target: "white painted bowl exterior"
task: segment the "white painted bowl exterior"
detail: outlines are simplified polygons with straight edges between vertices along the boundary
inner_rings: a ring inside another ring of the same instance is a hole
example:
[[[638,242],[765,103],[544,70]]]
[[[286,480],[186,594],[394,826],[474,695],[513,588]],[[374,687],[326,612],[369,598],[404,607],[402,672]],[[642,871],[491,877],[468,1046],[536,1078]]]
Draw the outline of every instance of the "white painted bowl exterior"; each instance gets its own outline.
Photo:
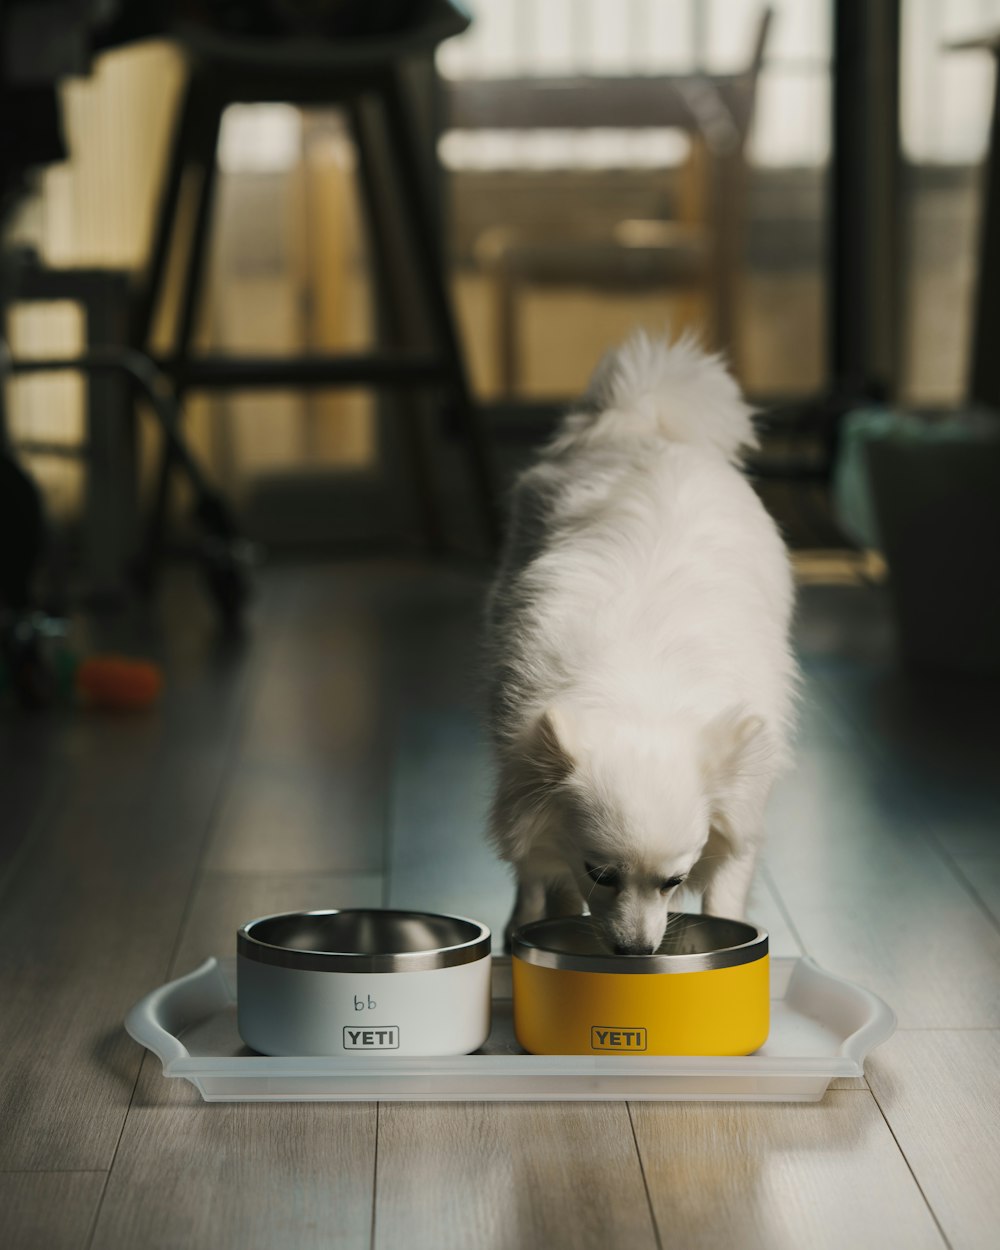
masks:
[[[489,1036],[491,1021],[491,959],[488,951],[483,957],[459,966],[402,972],[353,973],[296,969],[263,963],[240,954],[237,959],[237,1008],[239,1033],[246,1045],[265,1055],[306,1056],[374,1055],[443,1056],[467,1054],[480,1048]]]

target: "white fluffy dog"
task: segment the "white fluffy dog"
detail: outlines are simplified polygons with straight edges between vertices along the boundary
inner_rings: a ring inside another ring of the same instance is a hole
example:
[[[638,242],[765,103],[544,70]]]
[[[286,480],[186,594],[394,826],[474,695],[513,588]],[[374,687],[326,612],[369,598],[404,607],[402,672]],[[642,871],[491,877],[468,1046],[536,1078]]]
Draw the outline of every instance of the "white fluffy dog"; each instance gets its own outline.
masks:
[[[742,918],[763,833],[763,812],[773,780],[788,763],[796,671],[787,640],[794,595],[787,554],[778,531],[738,467],[742,450],[756,445],[750,414],[722,363],[685,338],[670,346],[639,334],[601,363],[584,403],[516,484],[509,544],[489,604],[489,635],[498,777],[491,821],[491,839],[517,872],[517,898],[508,930],[546,914],[595,914],[607,947],[621,954],[650,953],[661,944],[675,891],[682,883],[703,892],[706,913]]]

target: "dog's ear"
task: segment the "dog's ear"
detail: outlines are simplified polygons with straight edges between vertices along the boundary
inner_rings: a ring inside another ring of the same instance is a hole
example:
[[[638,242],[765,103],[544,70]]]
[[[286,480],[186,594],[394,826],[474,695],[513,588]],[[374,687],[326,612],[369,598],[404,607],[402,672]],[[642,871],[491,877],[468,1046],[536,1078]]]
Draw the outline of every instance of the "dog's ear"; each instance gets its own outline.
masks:
[[[527,855],[537,837],[545,831],[550,788],[568,777],[575,767],[573,753],[577,741],[572,721],[561,709],[549,708],[524,729],[513,749],[501,757],[490,821],[490,836],[502,857],[515,864]]]
[[[572,721],[563,709],[551,706],[539,717],[534,726],[531,747],[535,761],[553,779],[561,780],[573,771],[577,759],[578,744]]]
[[[712,827],[728,838],[735,830],[743,836],[756,835],[769,787],[770,770],[767,763],[773,752],[773,744],[763,719],[741,707],[735,707],[720,715],[707,726],[702,734],[702,760]]]

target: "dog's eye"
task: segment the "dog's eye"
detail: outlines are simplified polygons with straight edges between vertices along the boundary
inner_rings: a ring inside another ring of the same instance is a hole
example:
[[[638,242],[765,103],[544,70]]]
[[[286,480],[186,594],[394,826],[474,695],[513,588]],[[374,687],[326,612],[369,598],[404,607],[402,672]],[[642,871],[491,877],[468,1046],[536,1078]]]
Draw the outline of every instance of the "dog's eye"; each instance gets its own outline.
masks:
[[[685,879],[684,876],[675,876],[661,882],[660,891],[664,894],[682,884]]]
[[[588,875],[596,884],[610,888],[616,889],[620,888],[621,880],[619,872],[610,866],[595,866],[585,862],[585,868]]]

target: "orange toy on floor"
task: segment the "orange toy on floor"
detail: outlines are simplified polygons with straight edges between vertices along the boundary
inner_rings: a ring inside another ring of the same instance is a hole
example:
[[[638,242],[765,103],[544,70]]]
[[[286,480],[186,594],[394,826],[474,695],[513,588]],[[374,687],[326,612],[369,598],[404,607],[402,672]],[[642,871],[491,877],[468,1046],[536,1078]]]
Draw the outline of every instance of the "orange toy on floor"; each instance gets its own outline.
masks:
[[[76,691],[91,705],[111,710],[143,710],[155,702],[162,688],[163,678],[160,668],[152,662],[115,655],[89,657],[80,662],[74,675]]]

